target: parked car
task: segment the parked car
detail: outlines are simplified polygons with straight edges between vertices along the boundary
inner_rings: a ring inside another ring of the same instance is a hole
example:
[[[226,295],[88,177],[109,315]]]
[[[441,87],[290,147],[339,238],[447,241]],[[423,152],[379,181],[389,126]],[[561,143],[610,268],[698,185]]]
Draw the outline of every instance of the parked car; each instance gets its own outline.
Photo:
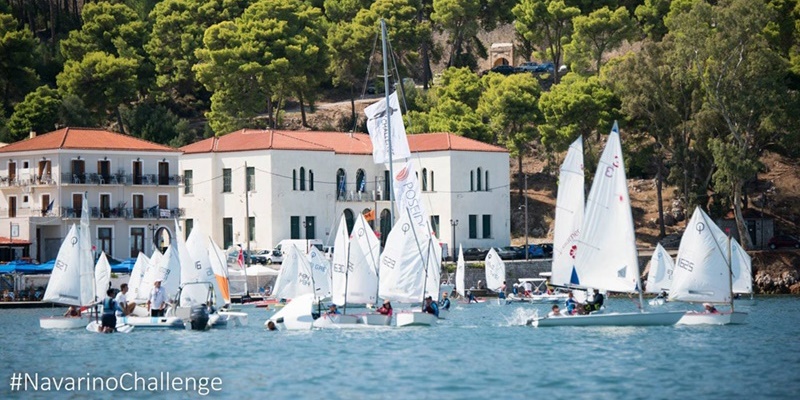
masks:
[[[528,247],[528,258],[546,258],[546,255],[543,247],[537,244],[529,244]]]
[[[515,68],[509,65],[498,65],[487,71],[485,71],[480,75],[484,75],[490,72],[492,72],[508,76],[517,72]]]
[[[775,249],[781,247],[789,247],[800,248],[800,240],[794,236],[788,235],[776,235],[769,239],[768,244],[771,249]]]
[[[532,72],[537,73],[546,73],[544,72],[550,73],[554,72],[554,64],[551,62],[544,62],[544,63],[536,65]]]
[[[506,246],[508,247],[496,247],[495,250],[498,254],[502,260],[512,260],[517,259],[517,254],[516,250],[512,247],[510,246]]]
[[[539,245],[543,250],[545,257],[551,258],[553,255],[553,244],[551,243],[541,243],[543,244],[539,244]]]
[[[469,261],[479,261],[477,260],[483,261],[488,253],[488,249],[474,248],[468,248],[463,251],[465,261],[466,260]]]
[[[516,67],[517,71],[522,72],[535,72],[539,64],[536,62],[530,61],[532,62],[524,62],[518,66]]]

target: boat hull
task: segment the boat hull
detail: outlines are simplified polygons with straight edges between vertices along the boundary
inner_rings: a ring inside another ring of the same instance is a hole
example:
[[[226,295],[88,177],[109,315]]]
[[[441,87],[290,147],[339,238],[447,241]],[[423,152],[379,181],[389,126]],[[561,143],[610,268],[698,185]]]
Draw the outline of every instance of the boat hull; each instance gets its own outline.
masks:
[[[390,316],[377,313],[370,313],[368,314],[364,314],[359,317],[359,322],[366,325],[375,326],[389,326],[391,323],[392,317]]]
[[[666,302],[667,301],[663,298],[653,298],[648,301],[648,304],[651,306],[660,306],[665,304]]]
[[[533,295],[528,297],[509,295],[506,301],[507,303],[520,302],[524,303],[547,304],[553,304],[560,303],[566,301],[567,297],[566,295]]]
[[[411,312],[405,312],[397,313],[396,315],[397,327],[410,326],[428,326],[432,325],[436,323],[438,319],[435,315],[418,311]]]
[[[646,312],[624,313],[604,313],[584,315],[532,318],[527,324],[537,327],[562,326],[653,326],[674,325],[685,315],[685,311],[676,311],[672,312]]]
[[[171,317],[118,317],[118,321],[121,320],[121,323],[130,325],[142,329],[184,329],[186,325],[180,317]]]
[[[719,325],[740,324],[744,324],[748,313],[735,311],[736,312],[717,313],[687,312],[677,323],[677,325]]]
[[[43,329],[77,329],[85,327],[90,320],[88,318],[78,317],[73,317],[53,316],[51,317],[44,317],[40,318],[40,327]]]
[[[248,314],[243,312],[233,311],[218,311],[219,315],[227,320],[229,326],[236,327],[243,327],[248,325]]]
[[[102,324],[97,321],[92,321],[86,326],[86,330],[90,332],[97,333],[101,333],[100,328]],[[133,330],[134,327],[130,325],[118,322],[116,326],[116,332],[121,333],[128,333]]]
[[[313,321],[313,328],[330,329],[350,328],[359,323],[359,316],[347,314],[335,314],[333,315],[323,315]]]

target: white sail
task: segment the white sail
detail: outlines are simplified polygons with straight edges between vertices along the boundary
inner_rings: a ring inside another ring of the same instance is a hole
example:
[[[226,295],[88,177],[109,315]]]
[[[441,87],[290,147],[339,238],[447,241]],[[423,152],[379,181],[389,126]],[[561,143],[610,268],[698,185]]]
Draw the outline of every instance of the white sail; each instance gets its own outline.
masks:
[[[272,292],[274,297],[278,299],[291,299],[297,296],[298,292],[298,275],[299,267],[298,252],[295,246],[292,244],[283,249],[284,257]]]
[[[463,250],[461,245],[459,243],[459,251],[457,263],[455,282],[456,280],[456,289],[459,295],[463,297],[465,296],[465,261],[463,255]]]
[[[90,303],[91,299],[84,302],[81,296],[81,276],[79,246],[79,241],[76,224],[73,224],[63,242],[57,255],[51,275],[44,295],[42,300],[48,302],[77,306],[85,305]]]
[[[158,249],[154,249],[153,252],[149,258],[151,265],[159,265],[161,259],[164,255]]]
[[[369,244],[366,240],[351,239],[347,282],[347,294],[346,301],[349,303],[354,303],[373,304],[377,302],[378,290],[378,276],[368,254],[371,249],[362,247]]]
[[[333,303],[341,305],[344,305],[345,301],[347,275],[348,255],[350,243],[350,239],[347,230],[346,218],[342,214],[337,231],[334,243],[334,249],[332,267],[332,275],[331,294]]]
[[[89,222],[90,215],[88,197],[86,192],[84,192],[82,204],[82,211],[79,230],[78,231],[79,244],[78,249],[80,256],[79,266],[81,271],[80,275],[81,299],[83,305],[91,303],[94,299],[95,295],[94,283],[95,283],[93,249],[91,238],[91,230]]]
[[[425,282],[426,251],[430,234],[427,229],[414,229],[419,226],[412,222],[408,212],[403,212],[388,236],[385,247],[380,259],[380,277],[379,294],[381,298],[397,302],[413,303],[422,301]]]
[[[731,238],[732,265],[733,279],[732,287],[735,294],[753,294],[752,281],[752,263],[751,258],[736,240]]]
[[[701,208],[697,207],[684,232],[681,241],[669,295],[671,301],[726,303],[731,301],[730,278],[727,257],[727,243],[721,243],[716,239],[725,235]]]
[[[373,159],[376,164],[387,163],[392,159],[396,160],[410,157],[409,145],[407,140],[398,98],[396,90],[389,97],[389,101],[388,114],[385,98],[367,107],[364,111],[367,118],[367,127],[373,146]],[[391,135],[392,151],[390,157],[389,146],[389,125],[391,125]]]
[[[646,293],[659,293],[670,289],[674,267],[674,263],[671,256],[667,252],[659,242],[653,253],[650,262],[648,276],[646,284]]]
[[[220,291],[220,295],[224,304],[231,304],[230,292],[231,293],[229,277],[228,276],[228,268],[225,254],[213,241],[210,237],[207,237],[207,252],[209,259],[216,281],[215,287]]]
[[[633,292],[637,290],[639,270],[634,228],[621,145],[617,125],[615,123],[600,159],[586,205],[575,262],[576,273],[571,275],[570,284],[610,291],[623,292]]]
[[[286,330],[292,330],[311,329],[313,320],[311,315],[311,311],[314,299],[312,295],[308,294],[295,298],[284,307],[267,320],[277,324],[282,320]]]
[[[330,264],[326,258],[315,246],[311,246],[309,253],[307,255],[307,259],[312,270],[312,274],[315,288],[315,294],[317,298],[326,298],[331,296],[331,268]]]
[[[438,302],[440,296],[439,287],[440,289],[442,248],[440,243],[434,234],[430,234],[428,242],[425,251],[427,251],[426,258],[426,273],[425,296],[431,296],[433,300]]]
[[[579,136],[570,146],[565,159],[560,168],[555,214],[555,221],[553,245],[553,254],[551,283],[565,286],[569,284],[575,262],[579,236],[584,216],[585,199],[584,192],[584,173],[582,136]]]
[[[143,279],[150,264],[150,259],[142,252],[139,253],[132,269],[128,283],[130,300],[135,302],[146,301],[146,294],[141,292],[140,287]]]
[[[105,299],[107,290],[110,288],[111,268],[105,252],[102,251],[94,270],[95,278],[95,295],[97,300]]]
[[[375,275],[374,288],[374,297],[376,302],[378,294],[378,283],[377,279],[379,271],[380,251],[380,242],[363,214],[359,214],[357,221],[355,223],[353,231],[353,238],[358,244],[359,249],[363,254],[367,267],[373,271],[371,275]]]
[[[161,280],[161,285],[165,290],[168,297],[174,296],[178,291],[181,281],[181,269],[179,253],[174,239],[159,261],[158,265],[154,266],[153,280]],[[148,295],[153,286],[151,282],[151,286],[147,290]]]
[[[505,265],[503,261],[499,256],[494,248],[491,248],[485,258],[485,269],[486,287],[493,291],[499,291],[501,290],[505,280]]]
[[[183,282],[208,282],[214,285],[215,297],[215,304],[219,307],[230,302],[225,300],[217,278],[216,278],[208,250],[208,246],[210,239],[201,229],[194,228],[185,243],[185,246],[189,256],[193,263],[191,272],[187,272],[188,278],[184,277],[183,268],[181,275]],[[181,239],[182,230],[176,233]],[[185,261],[181,266],[185,269]]]

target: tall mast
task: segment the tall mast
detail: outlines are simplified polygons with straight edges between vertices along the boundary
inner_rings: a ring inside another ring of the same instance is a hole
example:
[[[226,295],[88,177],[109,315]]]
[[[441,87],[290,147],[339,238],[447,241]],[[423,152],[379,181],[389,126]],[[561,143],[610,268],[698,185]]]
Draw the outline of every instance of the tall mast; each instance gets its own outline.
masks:
[[[246,207],[245,230],[245,237],[246,241],[247,257],[245,261],[246,265],[244,271],[244,287],[245,295],[249,295],[247,277],[247,269],[250,265],[250,250],[249,211],[249,184],[247,172],[248,166],[245,160],[245,203]]]
[[[731,313],[735,312],[734,311],[734,296],[732,284],[732,253],[731,234],[729,229],[728,232],[728,259],[727,265],[729,274],[728,275],[729,280],[730,298],[730,303]]]
[[[391,216],[392,226],[394,225],[395,217],[395,200],[393,180],[394,179],[393,166],[392,134],[391,127],[391,109],[389,99],[390,93],[388,73],[387,31],[386,25],[384,19],[381,19],[382,45],[385,97],[386,111],[385,115],[387,122],[388,150],[389,154],[390,189],[389,192],[391,208]]]

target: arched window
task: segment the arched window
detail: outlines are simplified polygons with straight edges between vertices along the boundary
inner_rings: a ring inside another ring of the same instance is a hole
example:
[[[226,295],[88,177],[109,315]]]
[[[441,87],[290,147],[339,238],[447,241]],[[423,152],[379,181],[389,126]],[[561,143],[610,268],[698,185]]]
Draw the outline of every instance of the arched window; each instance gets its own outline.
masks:
[[[342,200],[347,196],[345,196],[346,190],[346,175],[344,170],[340,168],[337,172],[336,177],[336,193],[337,199]]]
[[[431,170],[430,173],[430,191],[435,191],[434,180],[434,171]]]
[[[348,235],[352,233],[352,230],[354,225],[355,219],[353,211],[349,209],[345,209],[344,214],[346,222]]]
[[[427,191],[427,170],[428,169],[424,168],[422,170],[422,186],[421,190],[423,191]]]
[[[470,170],[470,191],[474,191],[474,171],[472,170]]]
[[[477,191],[482,191],[482,170],[481,168],[477,168]]]
[[[490,190],[489,181],[489,174],[488,170],[486,171],[485,172],[485,181],[484,179],[485,187],[485,191],[489,191]]]
[[[309,170],[308,173],[308,181],[309,191],[314,191],[314,175],[313,170]]]
[[[365,192],[366,190],[366,175],[363,169],[358,169],[357,172],[356,177],[357,191],[360,192]]]
[[[387,209],[383,209],[380,214],[380,236],[381,246],[385,246],[386,240],[392,227],[392,223],[391,212]]]
[[[305,191],[306,187],[305,174],[305,169],[306,168],[302,167],[300,169],[299,179],[300,183],[300,191]]]
[[[295,168],[293,171],[293,190],[297,190],[297,171]]]

